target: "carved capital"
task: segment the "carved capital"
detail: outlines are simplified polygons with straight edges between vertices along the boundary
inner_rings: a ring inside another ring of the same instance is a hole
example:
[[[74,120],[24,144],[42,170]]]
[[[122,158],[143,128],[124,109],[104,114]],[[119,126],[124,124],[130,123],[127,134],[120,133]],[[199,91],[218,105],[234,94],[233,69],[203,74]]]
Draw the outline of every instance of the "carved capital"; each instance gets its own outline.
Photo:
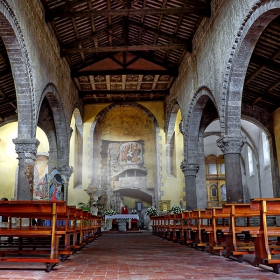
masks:
[[[12,140],[15,145],[15,149],[19,159],[35,160],[36,159],[37,149],[39,145],[40,142],[36,139],[21,139],[17,138]]]
[[[223,154],[240,154],[243,147],[246,142],[246,137],[240,136],[223,136],[217,140],[217,146],[222,150]]]
[[[183,160],[180,166],[181,169],[185,177],[188,176],[196,176],[197,173],[199,169],[199,165],[197,164],[195,164],[187,163],[186,160]]]
[[[67,167],[60,168],[59,171],[61,174],[65,176],[68,181],[69,181],[69,180],[71,176],[74,171],[73,167],[71,166],[65,166]]]

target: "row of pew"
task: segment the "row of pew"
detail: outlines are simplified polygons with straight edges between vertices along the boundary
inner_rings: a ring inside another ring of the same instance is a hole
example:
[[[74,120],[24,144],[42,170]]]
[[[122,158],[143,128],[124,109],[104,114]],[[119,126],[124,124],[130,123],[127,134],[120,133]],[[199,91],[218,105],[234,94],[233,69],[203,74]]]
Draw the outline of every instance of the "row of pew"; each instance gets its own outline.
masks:
[[[203,210],[199,210],[185,211],[179,214],[169,214],[150,217],[152,221],[153,234],[171,241],[194,247],[213,254],[223,255],[226,257],[231,257],[235,259],[239,262],[243,262],[243,256],[249,254],[254,254],[253,266],[258,266],[261,264],[272,267],[274,273],[280,274],[280,198],[256,198],[247,203],[227,203],[220,207],[207,208]]]
[[[101,235],[101,218],[90,213],[75,206],[66,205],[66,201],[44,201],[35,200],[31,201],[0,201],[0,217],[9,219],[7,223],[1,223],[0,232],[0,262],[21,263],[46,263],[46,272],[50,272],[52,268],[63,262],[71,255],[85,247],[89,243]]]

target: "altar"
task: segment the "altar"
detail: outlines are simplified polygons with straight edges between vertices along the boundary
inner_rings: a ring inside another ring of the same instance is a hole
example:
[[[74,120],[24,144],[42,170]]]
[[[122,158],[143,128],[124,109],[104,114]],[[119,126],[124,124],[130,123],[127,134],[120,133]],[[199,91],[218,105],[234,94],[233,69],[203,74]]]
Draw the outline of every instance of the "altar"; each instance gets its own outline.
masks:
[[[139,215],[137,214],[117,214],[113,215],[105,215],[105,220],[106,228],[110,230],[112,227],[112,220],[116,220],[118,223],[118,227],[119,231],[126,231],[126,228],[131,229],[132,224],[132,220],[133,222],[139,220]]]

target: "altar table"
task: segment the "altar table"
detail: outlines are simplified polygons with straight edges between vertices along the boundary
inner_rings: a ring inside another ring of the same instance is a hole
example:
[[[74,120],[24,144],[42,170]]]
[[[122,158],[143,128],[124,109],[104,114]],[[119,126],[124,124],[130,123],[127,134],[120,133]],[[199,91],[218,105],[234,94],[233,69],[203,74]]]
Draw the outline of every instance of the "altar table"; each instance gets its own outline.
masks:
[[[111,227],[111,225],[107,225],[106,221],[108,220],[112,220],[115,219],[115,220],[124,222],[124,221],[128,220],[128,228],[131,229],[131,220],[134,219],[139,220],[139,215],[137,214],[116,214],[114,215],[105,215],[105,220],[106,226],[109,230]]]

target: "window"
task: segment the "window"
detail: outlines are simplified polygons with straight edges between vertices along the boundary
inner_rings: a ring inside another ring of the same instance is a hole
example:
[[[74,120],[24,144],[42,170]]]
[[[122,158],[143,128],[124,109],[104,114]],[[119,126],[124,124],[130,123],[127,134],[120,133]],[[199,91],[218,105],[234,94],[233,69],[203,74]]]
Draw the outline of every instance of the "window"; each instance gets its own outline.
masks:
[[[250,147],[248,147],[248,156],[249,172],[249,176],[255,175],[254,174],[254,170],[253,161],[253,156],[252,151]]]
[[[264,162],[264,166],[266,166],[270,164],[270,152],[269,143],[266,136],[264,132],[262,132],[262,138],[263,148]]]
[[[208,164],[209,171],[209,175],[210,173],[212,175],[217,174],[217,168],[216,164]]]

